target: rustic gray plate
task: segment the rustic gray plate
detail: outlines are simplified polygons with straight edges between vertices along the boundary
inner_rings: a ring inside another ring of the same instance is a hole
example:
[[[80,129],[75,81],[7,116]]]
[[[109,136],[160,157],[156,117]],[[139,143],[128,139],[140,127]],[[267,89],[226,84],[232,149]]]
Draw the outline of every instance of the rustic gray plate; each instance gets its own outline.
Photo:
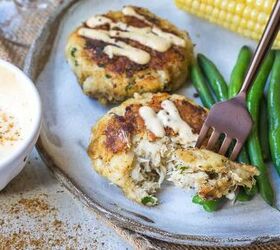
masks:
[[[181,28],[188,30],[196,46],[196,51],[202,52],[213,59],[227,79],[230,73],[240,47],[246,43],[254,47],[254,42],[203,21],[178,10],[170,0],[153,1],[149,0],[134,1],[130,0],[84,0],[82,1],[70,1],[58,9],[44,27],[40,35],[33,45],[26,60],[25,71],[34,81],[39,90],[42,99],[44,112],[44,120],[41,134],[38,144],[38,149],[45,162],[54,172],[59,179],[63,183],[83,201],[97,212],[108,218],[119,225],[152,237],[167,241],[186,244],[225,246],[247,245],[259,242],[265,242],[280,239],[280,213],[266,205],[258,195],[253,201],[246,203],[238,203],[233,206],[229,204],[221,211],[211,214],[203,212],[201,208],[191,203],[191,194],[166,185],[160,195],[161,204],[154,208],[146,208],[136,204],[125,198],[119,189],[101,177],[92,170],[86,152],[91,126],[109,109],[83,95],[79,86],[64,57],[64,47],[69,33],[84,20],[96,13],[102,13],[112,9],[119,9],[126,4],[136,4],[150,9],[157,14],[170,20]],[[280,189],[280,180],[271,169],[275,188],[279,199]],[[187,85],[178,92],[192,97],[195,89]]]

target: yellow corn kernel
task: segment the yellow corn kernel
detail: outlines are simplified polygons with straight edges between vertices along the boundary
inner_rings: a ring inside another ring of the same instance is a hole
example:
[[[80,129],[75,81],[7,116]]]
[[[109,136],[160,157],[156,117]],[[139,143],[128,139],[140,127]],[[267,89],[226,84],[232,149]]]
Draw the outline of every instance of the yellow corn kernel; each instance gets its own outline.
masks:
[[[244,18],[242,18],[240,22],[240,25],[239,26],[244,29],[247,25],[246,19]]]
[[[247,22],[247,27],[246,28],[250,30],[254,30],[255,25],[256,25],[254,21],[250,20],[248,21]]]
[[[214,9],[212,5],[207,5],[206,8],[206,13],[209,14],[214,10],[212,9]]]
[[[246,19],[247,17],[247,20],[250,20],[251,12],[252,10],[250,6],[245,6],[244,10],[243,11],[243,15]]]
[[[276,1],[277,0],[174,0],[176,4],[179,8],[208,20],[209,21],[220,25],[240,34],[250,38],[258,40],[261,36],[270,13]],[[274,47],[280,48],[280,35],[278,35],[274,44]]]
[[[265,24],[267,21],[269,17],[268,15],[263,12],[260,12],[258,15],[258,22],[261,24]]]
[[[235,7],[236,5],[235,1],[230,1],[227,6],[227,11],[230,12],[234,13]]]
[[[245,7],[245,4],[243,3],[237,3],[235,9],[235,14],[236,12],[239,16],[241,12],[242,13]]]
[[[218,18],[221,20],[225,20],[226,18],[226,13],[227,15],[226,11],[221,10],[219,13]]]

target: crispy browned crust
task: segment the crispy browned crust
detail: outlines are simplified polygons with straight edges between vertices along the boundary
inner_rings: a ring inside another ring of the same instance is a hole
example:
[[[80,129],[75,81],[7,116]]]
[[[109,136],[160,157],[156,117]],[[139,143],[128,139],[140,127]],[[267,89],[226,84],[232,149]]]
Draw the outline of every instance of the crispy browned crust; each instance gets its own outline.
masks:
[[[143,71],[147,69],[151,69],[158,70],[162,69],[168,62],[183,62],[185,59],[185,52],[184,48],[174,46],[165,52],[158,52],[139,43],[129,39],[119,38],[118,40],[122,41],[136,48],[138,48],[148,52],[151,56],[151,59],[149,63],[144,65],[138,64],[132,61],[128,58],[124,56],[114,56],[113,58],[109,58],[109,56],[103,52],[104,47],[109,44],[101,41],[84,38],[86,42],[85,45],[85,50],[89,59],[95,62],[98,66],[106,69],[109,73],[124,74],[129,77],[133,76],[137,72]]]
[[[121,116],[114,114],[108,122],[108,126],[106,127],[105,132],[106,139],[105,144],[106,148],[114,153],[128,149],[131,142],[131,137],[135,132],[143,130],[144,126],[144,122],[140,116],[138,115],[138,111],[141,105],[136,104],[132,104],[127,106],[125,110],[125,115]]]
[[[121,105],[124,107],[124,115],[115,114],[113,113],[106,121],[106,126],[98,133],[102,133],[105,137],[104,142],[104,148],[106,148],[107,152],[111,152],[113,154],[120,152],[124,152],[130,148],[132,137],[136,134],[140,135],[146,133],[150,141],[154,141],[156,137],[153,133],[147,130],[143,120],[139,114],[139,109],[142,105],[135,98],[132,102],[131,99]],[[207,113],[205,109],[197,105],[186,98],[174,98],[174,94],[172,100],[178,109],[183,120],[187,122],[193,130],[194,133],[198,133],[203,123]],[[172,96],[166,93],[153,94],[151,99],[145,104],[149,106],[158,112],[160,108],[161,102],[172,97]],[[166,128],[166,133],[168,136],[174,134],[174,131],[170,128]]]
[[[142,65],[135,63],[125,56],[115,56],[111,58],[103,52],[104,47],[109,44],[104,42],[79,36],[77,31],[81,27],[86,27],[85,23],[70,35],[66,48],[66,56],[78,79],[84,89],[84,81],[89,77],[95,78],[93,80],[94,90],[84,90],[86,94],[97,98],[106,102],[118,102],[132,96],[134,92],[144,93],[145,92],[170,91],[176,89],[185,82],[188,76],[188,68],[193,59],[193,46],[187,33],[179,30],[173,25],[167,21],[156,16],[146,9],[134,7],[138,13],[146,17],[149,21],[158,26],[165,31],[178,35],[186,41],[186,47],[181,47],[174,45],[165,52],[158,52],[135,41],[129,39],[119,38],[117,39],[135,47],[146,51],[151,55],[151,59],[148,64]],[[150,25],[134,17],[124,16],[121,11],[111,11],[104,15],[115,21],[121,21],[129,25],[137,27],[145,27]],[[103,25],[96,28],[108,30],[108,25]],[[161,73],[168,77],[162,78]],[[100,84],[94,83],[98,81]]]

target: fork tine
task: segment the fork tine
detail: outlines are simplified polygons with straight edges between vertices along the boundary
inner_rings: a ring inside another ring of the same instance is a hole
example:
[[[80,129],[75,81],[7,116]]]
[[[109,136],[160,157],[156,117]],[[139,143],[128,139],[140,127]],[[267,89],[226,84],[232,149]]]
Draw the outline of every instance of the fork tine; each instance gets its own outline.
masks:
[[[198,139],[196,143],[196,147],[199,148],[200,148],[206,136],[209,129],[209,127],[204,123],[200,131]]]
[[[226,135],[224,141],[223,139],[223,144],[222,142],[221,148],[220,148],[218,153],[222,155],[225,155],[231,143],[232,139],[233,138],[231,138]]]
[[[210,150],[212,150],[214,147],[218,139],[219,139],[220,133],[218,132],[217,131],[215,128],[211,135],[207,145],[207,149]]]
[[[230,157],[230,159],[234,161],[237,157],[243,145],[241,142],[237,141],[233,149],[232,153]]]

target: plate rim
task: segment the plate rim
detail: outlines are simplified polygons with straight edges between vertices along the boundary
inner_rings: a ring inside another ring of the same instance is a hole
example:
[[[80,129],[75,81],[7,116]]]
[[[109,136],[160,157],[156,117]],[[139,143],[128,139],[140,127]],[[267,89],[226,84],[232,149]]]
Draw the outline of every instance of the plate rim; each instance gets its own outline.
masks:
[[[229,237],[225,238],[219,237],[212,237],[197,235],[188,235],[172,233],[150,226],[142,224],[131,218],[126,217],[118,213],[113,212],[99,204],[98,202],[91,199],[79,189],[79,185],[72,180],[55,163],[51,156],[43,145],[42,141],[41,132],[38,140],[36,144],[36,148],[45,165],[51,170],[58,182],[65,186],[81,202],[86,206],[94,211],[97,215],[105,218],[117,226],[128,229],[146,236],[167,242],[179,244],[201,246],[207,246],[211,247],[216,246],[222,247],[247,246],[269,243],[280,242],[280,235],[272,236],[267,235],[258,237],[233,238]],[[57,33],[52,34],[47,30],[50,30],[57,20],[59,24],[56,28],[57,32],[62,17],[66,14],[69,9],[75,5],[81,4],[81,2],[89,0],[68,0],[60,6],[48,17],[46,22],[41,28],[36,38],[32,44],[25,59],[23,70],[33,82],[36,87],[36,79],[43,69],[48,58],[43,60],[45,63],[39,63],[39,66],[33,67],[39,60],[38,48],[41,48],[40,44],[46,43],[46,40],[51,38],[53,43]]]

